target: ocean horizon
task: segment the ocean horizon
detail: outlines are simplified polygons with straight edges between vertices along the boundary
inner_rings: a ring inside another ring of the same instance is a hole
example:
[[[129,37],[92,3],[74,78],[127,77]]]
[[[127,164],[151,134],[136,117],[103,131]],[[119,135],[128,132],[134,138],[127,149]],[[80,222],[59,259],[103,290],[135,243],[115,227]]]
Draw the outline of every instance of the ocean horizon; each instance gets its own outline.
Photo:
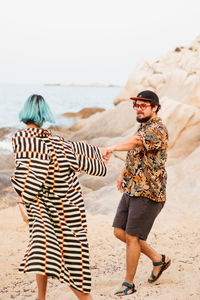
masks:
[[[86,107],[99,107],[109,109],[114,106],[113,101],[121,89],[121,87],[115,86],[104,86],[74,85],[48,84],[39,85],[34,84],[26,85],[2,84],[0,86],[0,102],[1,106],[0,115],[0,128],[14,128],[19,129],[24,127],[24,124],[19,122],[18,115],[28,97],[32,94],[39,94],[43,96],[49,105],[54,115],[56,123],[55,125],[66,127],[71,127],[77,118],[66,118],[61,115],[67,112],[77,112]],[[9,153],[12,151],[11,142],[11,137],[9,134],[0,139],[0,153]],[[46,123],[43,127],[47,128],[52,124]]]

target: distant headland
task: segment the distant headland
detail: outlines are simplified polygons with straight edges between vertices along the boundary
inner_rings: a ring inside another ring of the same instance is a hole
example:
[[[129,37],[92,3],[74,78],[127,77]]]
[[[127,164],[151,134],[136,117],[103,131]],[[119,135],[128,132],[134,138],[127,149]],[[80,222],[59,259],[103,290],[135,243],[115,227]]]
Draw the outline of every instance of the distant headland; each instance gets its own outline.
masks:
[[[94,83],[84,84],[79,84],[72,82],[71,82],[67,84],[55,83],[45,83],[44,86],[52,86],[69,87],[122,87],[122,86],[114,84],[103,84],[95,82]]]

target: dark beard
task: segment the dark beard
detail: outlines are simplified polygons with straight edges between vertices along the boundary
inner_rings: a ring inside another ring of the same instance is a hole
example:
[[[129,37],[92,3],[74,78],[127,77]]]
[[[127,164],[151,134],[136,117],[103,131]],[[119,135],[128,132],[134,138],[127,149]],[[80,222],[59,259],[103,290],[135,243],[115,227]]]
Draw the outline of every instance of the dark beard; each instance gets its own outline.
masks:
[[[150,120],[151,116],[150,116],[143,118],[138,118],[137,116],[136,120],[140,123],[145,123]]]

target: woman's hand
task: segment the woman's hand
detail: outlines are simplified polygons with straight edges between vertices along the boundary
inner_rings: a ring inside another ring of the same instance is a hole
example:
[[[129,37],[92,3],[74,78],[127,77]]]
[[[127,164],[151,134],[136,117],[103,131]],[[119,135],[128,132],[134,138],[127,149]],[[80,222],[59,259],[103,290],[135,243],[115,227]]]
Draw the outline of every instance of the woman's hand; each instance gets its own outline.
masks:
[[[28,224],[28,216],[25,205],[24,204],[21,200],[20,202],[18,202],[19,209],[22,217],[23,221]]]

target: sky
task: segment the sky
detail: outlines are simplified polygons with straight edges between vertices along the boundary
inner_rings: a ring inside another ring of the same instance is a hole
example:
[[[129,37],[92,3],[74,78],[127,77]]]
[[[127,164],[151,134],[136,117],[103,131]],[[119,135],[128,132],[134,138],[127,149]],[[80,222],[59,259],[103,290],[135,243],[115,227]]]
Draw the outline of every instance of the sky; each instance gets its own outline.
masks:
[[[156,0],[73,0],[0,0],[0,84],[10,83],[15,84],[36,84],[53,83],[68,84],[73,82],[77,84],[90,84],[95,82],[106,84],[124,85],[137,63],[143,60],[152,61],[174,49],[178,46],[189,46],[200,33],[200,0],[170,0],[166,1]]]

